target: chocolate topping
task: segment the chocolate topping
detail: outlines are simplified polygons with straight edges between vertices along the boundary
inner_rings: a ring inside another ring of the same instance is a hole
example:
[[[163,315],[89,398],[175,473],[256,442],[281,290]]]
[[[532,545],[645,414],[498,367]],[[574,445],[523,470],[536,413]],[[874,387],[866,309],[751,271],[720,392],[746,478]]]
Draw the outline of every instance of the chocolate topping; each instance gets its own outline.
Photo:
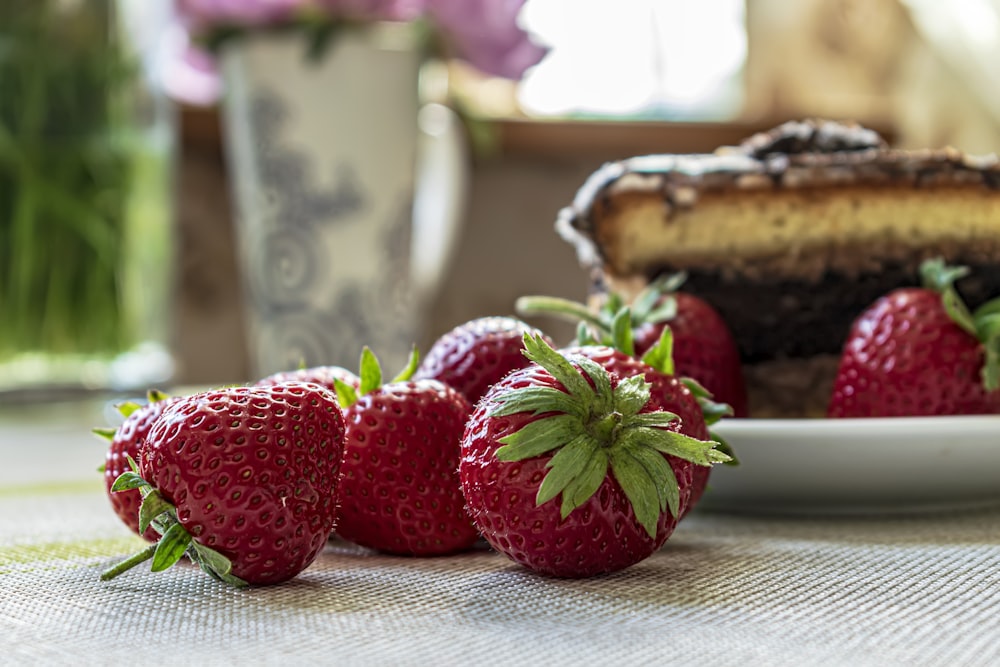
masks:
[[[776,154],[828,153],[876,149],[885,150],[889,146],[878,133],[854,123],[839,123],[822,120],[808,120],[804,121],[789,121],[769,131],[756,134],[744,141],[740,146],[741,151],[753,157],[760,159]]]

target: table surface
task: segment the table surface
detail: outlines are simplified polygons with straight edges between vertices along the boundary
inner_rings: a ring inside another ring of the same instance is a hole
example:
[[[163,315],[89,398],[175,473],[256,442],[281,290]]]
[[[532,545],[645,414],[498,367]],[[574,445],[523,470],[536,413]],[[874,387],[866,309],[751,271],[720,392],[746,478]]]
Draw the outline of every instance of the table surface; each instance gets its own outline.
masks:
[[[3,664],[102,664],[163,656],[203,664],[449,665],[454,664],[663,664],[668,661],[700,665],[1000,665],[1000,509],[982,509],[957,513],[855,516],[759,516],[696,512],[687,518],[659,553],[623,572],[578,582],[534,575],[483,547],[458,556],[424,559],[388,557],[333,542],[307,571],[287,584],[241,591],[225,588],[188,564],[155,576],[139,568],[105,584],[97,579],[101,570],[144,545],[112,513],[96,468],[103,460],[105,444],[89,432],[110,414],[103,403],[88,402],[49,408],[0,406],[0,652]]]

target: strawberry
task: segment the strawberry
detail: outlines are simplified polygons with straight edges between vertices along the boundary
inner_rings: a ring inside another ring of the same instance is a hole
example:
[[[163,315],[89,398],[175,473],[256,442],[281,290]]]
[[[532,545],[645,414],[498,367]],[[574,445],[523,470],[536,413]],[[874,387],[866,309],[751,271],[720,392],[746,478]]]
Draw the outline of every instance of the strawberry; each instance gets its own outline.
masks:
[[[159,535],[153,528],[147,528],[140,533],[139,526],[139,509],[142,499],[140,492],[136,488],[119,492],[111,492],[114,483],[120,475],[130,470],[128,462],[128,458],[137,459],[139,455],[139,449],[153,423],[157,420],[164,409],[179,399],[170,397],[156,390],[150,390],[147,395],[147,403],[143,405],[130,401],[121,404],[116,407],[125,419],[117,429],[94,429],[94,433],[111,441],[101,470],[104,477],[106,492],[113,509],[122,521],[134,532],[151,542],[158,541]]]
[[[828,409],[828,417],[872,417],[983,414],[1000,414],[1000,299],[990,301],[971,314],[955,290],[954,282],[968,273],[966,267],[949,267],[940,259],[931,259],[921,266],[924,287],[899,288],[878,299],[854,321],[844,345]]]
[[[440,555],[467,549],[479,537],[465,509],[458,474],[460,440],[471,408],[467,400],[456,390],[436,380],[409,380],[416,365],[414,356],[408,369],[386,384],[382,384],[381,370],[375,355],[367,347],[362,352],[358,392],[338,381],[338,394],[346,424],[345,452],[340,489],[341,497],[336,532],[341,538],[365,547],[388,553],[419,556]]]
[[[297,575],[317,557],[331,532],[336,513],[336,497],[344,440],[343,418],[333,393],[314,384],[289,383],[267,387],[236,387],[200,393],[178,400],[166,408],[150,429],[140,451],[140,465],[120,477],[112,489],[139,489],[144,496],[140,512],[140,529],[152,525],[162,536],[156,544],[104,573],[105,581],[151,557],[153,571],[165,570],[186,555],[214,577],[233,585],[280,583]]]
[[[656,390],[622,353],[607,348],[565,357],[551,349],[539,336],[524,336],[526,355],[534,363],[505,377],[491,388],[472,412],[463,438],[460,476],[469,511],[483,535],[494,548],[532,570],[557,577],[585,577],[623,569],[653,554],[672,533],[690,492],[686,461],[706,465],[729,459],[705,435],[705,425],[686,390],[675,378],[655,377]],[[685,422],[672,412],[677,407],[690,417]],[[627,366],[630,376],[615,370]]]
[[[435,341],[414,375],[414,379],[433,379],[441,381],[462,393],[473,406],[490,386],[512,371],[523,367],[528,364],[522,353],[522,338],[524,333],[541,334],[538,330],[521,321],[511,317],[495,316],[472,320],[456,327]]]
[[[360,380],[353,372],[338,366],[318,366],[316,367],[302,368],[292,371],[283,371],[264,377],[256,382],[254,386],[269,386],[291,382],[307,382],[320,385],[334,392],[337,379],[338,380],[356,389],[360,385]]]
[[[719,313],[709,304],[695,295],[677,290],[686,276],[682,273],[664,277],[652,283],[636,297],[630,307],[634,352],[639,358],[660,339],[663,329],[669,326],[672,331],[678,375],[693,378],[709,391],[715,400],[731,405],[735,417],[748,417],[748,399],[739,353],[732,333]],[[580,328],[582,342],[595,333],[599,342],[609,343],[615,319],[625,304],[619,295],[610,293],[596,314],[582,304],[553,297],[525,297],[517,301],[517,309],[522,315],[544,313],[565,317],[590,326]]]

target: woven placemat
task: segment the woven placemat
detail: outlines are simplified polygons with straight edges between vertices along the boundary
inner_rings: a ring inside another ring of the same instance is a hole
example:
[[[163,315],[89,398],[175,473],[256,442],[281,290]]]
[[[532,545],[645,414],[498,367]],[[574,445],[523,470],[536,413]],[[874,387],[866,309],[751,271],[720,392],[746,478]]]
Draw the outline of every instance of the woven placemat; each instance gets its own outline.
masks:
[[[1000,657],[1000,510],[983,510],[952,515],[851,518],[781,518],[695,514],[687,518],[663,550],[642,563],[614,575],[578,581],[540,577],[483,548],[459,556],[425,559],[387,557],[333,542],[307,571],[288,584],[241,591],[225,588],[188,564],[157,575],[137,570],[104,584],[97,577],[103,568],[142,546],[111,513],[99,484],[80,484],[78,488],[57,492],[41,488],[0,491],[0,664],[108,664],[129,661],[205,664],[496,665],[694,664],[699,665],[996,665]]]

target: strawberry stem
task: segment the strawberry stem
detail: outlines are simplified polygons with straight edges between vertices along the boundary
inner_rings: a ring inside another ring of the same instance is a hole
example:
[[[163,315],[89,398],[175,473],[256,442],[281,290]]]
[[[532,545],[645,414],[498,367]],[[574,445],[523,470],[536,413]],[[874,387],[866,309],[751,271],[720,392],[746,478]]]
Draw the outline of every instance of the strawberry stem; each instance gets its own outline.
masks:
[[[247,587],[247,582],[231,574],[231,561],[217,551],[197,543],[177,519],[175,506],[169,502],[150,484],[139,475],[137,465],[132,457],[127,457],[131,470],[121,474],[111,486],[112,493],[139,488],[143,498],[139,511],[141,532],[150,526],[162,536],[157,542],[103,572],[100,577],[102,581],[108,581],[152,558],[151,572],[159,572],[170,568],[186,555],[204,571],[216,579],[234,587]]]
[[[143,550],[135,554],[127,559],[104,571],[100,576],[100,581],[109,581],[123,573],[148,560],[152,559],[157,549],[157,544],[151,544]]]
[[[585,305],[571,300],[558,297],[542,296],[525,296],[517,299],[515,303],[515,309],[521,316],[542,315],[548,315],[572,322],[585,322],[592,326],[605,335],[611,335],[611,329],[608,322],[594,313]]]

